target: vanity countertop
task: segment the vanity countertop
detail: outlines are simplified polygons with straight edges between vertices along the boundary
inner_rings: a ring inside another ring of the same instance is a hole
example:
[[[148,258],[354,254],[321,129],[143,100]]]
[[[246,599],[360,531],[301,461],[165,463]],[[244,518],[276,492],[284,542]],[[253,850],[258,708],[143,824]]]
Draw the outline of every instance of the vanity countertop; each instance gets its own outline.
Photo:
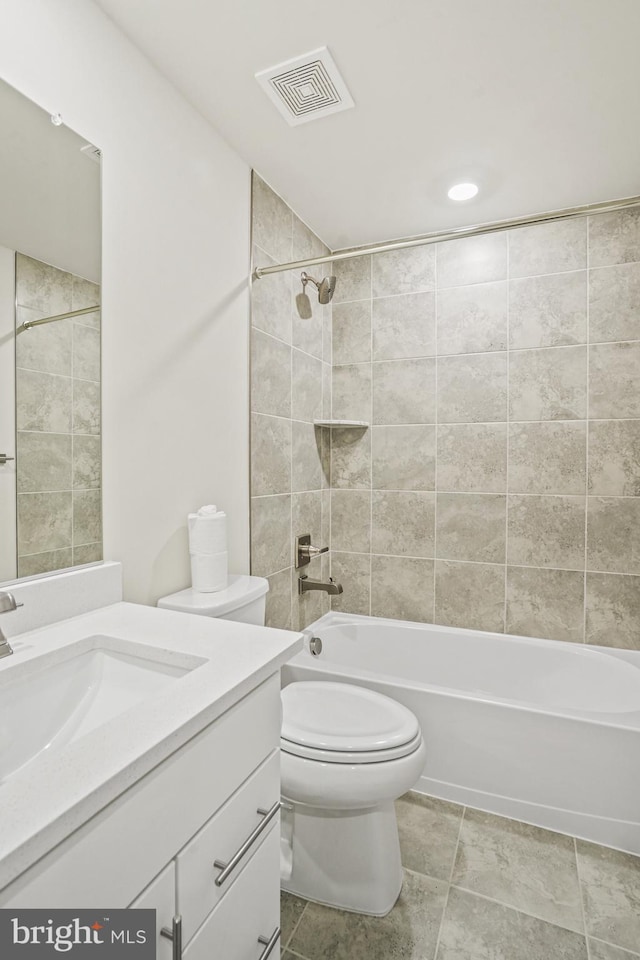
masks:
[[[44,751],[27,766],[0,785],[1,830],[0,835],[0,890],[277,670],[301,648],[301,634],[180,613],[128,603],[120,602],[20,635],[11,641],[15,654],[0,661],[0,683],[22,664],[47,653],[64,659],[70,645],[88,637],[105,636],[117,643],[123,641],[162,651],[165,662],[192,668],[170,688],[141,702],[73,742],[54,751]]]

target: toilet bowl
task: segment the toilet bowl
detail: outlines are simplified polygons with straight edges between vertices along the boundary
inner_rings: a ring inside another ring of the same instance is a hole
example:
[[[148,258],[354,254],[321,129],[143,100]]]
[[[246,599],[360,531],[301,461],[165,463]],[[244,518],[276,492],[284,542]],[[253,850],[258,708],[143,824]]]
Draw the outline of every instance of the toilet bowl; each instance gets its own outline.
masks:
[[[281,742],[281,766],[284,836],[290,835],[289,870],[282,883],[283,889],[304,898],[354,912],[383,916],[393,907],[403,883],[394,800],[413,786],[424,769],[426,753],[418,721],[410,711],[394,700],[363,687],[325,681],[299,681],[282,690],[283,720]]]

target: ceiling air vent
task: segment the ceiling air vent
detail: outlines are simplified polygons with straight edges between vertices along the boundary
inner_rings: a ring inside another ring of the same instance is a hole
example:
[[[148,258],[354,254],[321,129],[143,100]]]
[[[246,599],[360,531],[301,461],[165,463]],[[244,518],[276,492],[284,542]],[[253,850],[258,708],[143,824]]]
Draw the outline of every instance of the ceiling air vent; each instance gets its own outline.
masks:
[[[328,49],[323,47],[255,74],[257,80],[289,124],[293,126],[353,107],[354,103]]]

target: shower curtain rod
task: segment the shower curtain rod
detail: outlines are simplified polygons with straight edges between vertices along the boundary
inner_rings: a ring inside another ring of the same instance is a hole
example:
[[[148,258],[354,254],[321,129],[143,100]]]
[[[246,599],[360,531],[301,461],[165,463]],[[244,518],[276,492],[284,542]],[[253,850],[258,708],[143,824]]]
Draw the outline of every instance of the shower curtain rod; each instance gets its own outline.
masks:
[[[20,333],[36,326],[42,325],[61,320],[75,317],[95,312],[100,310],[101,305],[96,305],[35,320],[27,320],[20,324],[16,330],[16,334]]]
[[[349,259],[401,249],[405,249],[438,242],[487,234],[538,224],[563,221],[586,216],[640,206],[640,195],[629,198],[575,207],[548,213],[534,215],[426,234],[406,240],[396,240],[384,244],[338,250],[329,255],[256,268],[253,274],[255,280],[275,273],[302,268],[339,260]]]

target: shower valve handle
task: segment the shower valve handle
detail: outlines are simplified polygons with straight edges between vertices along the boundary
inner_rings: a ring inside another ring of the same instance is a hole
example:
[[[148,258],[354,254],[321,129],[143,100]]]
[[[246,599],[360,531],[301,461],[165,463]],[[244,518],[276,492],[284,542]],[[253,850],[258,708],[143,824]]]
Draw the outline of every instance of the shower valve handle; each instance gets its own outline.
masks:
[[[324,553],[328,552],[329,548],[325,547],[320,548],[309,544],[310,545],[301,545],[299,549],[301,554],[305,557],[312,558]]]
[[[310,563],[311,559],[328,552],[329,548],[325,547],[320,548],[312,545],[310,534],[305,534],[300,536],[296,537],[295,545],[296,569],[297,569]]]

